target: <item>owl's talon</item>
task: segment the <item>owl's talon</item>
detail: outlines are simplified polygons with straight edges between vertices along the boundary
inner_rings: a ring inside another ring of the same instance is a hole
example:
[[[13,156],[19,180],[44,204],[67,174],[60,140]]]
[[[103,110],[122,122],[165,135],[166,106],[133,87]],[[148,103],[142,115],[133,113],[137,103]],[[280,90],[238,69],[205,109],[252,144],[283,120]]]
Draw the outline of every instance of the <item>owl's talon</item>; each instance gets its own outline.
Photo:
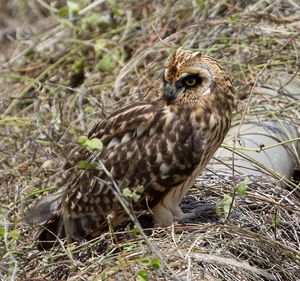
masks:
[[[182,224],[191,222],[191,221],[195,216],[193,212],[189,213],[183,213],[185,214],[181,217],[174,217],[174,222],[176,222]]]
[[[175,218],[176,222],[181,223],[190,223],[201,222],[209,220],[216,219],[216,205],[214,204],[206,204],[204,205],[200,205],[186,213],[184,213],[184,216],[180,218]],[[185,210],[190,209],[189,206],[187,206],[183,209]]]
[[[216,212],[216,205],[214,204],[207,204],[203,205],[200,205],[193,210],[195,217],[206,217],[210,215],[214,215]]]

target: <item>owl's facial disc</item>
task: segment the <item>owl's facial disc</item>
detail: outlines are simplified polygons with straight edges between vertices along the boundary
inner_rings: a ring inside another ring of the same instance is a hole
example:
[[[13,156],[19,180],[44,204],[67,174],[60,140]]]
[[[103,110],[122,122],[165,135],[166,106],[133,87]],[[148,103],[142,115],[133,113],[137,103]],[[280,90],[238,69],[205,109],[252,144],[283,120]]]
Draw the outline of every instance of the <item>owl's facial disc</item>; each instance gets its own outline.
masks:
[[[181,98],[186,90],[189,89],[196,87],[201,84],[203,80],[199,75],[195,74],[191,74],[185,73],[180,79],[173,84],[167,83],[165,85],[165,98],[168,103],[170,103]]]

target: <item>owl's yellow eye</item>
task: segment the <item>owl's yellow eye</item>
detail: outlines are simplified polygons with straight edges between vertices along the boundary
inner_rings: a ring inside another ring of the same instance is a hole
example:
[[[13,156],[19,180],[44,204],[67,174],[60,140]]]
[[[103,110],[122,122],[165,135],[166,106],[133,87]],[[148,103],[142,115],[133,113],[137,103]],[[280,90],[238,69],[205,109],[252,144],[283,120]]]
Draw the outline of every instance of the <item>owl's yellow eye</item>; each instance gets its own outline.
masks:
[[[185,80],[185,83],[186,85],[191,87],[196,85],[196,79],[194,78],[189,78]]]
[[[189,87],[189,88],[197,86],[197,85],[202,83],[202,78],[195,74],[196,75],[192,75],[186,76],[186,77],[182,79],[182,85],[185,87]]]

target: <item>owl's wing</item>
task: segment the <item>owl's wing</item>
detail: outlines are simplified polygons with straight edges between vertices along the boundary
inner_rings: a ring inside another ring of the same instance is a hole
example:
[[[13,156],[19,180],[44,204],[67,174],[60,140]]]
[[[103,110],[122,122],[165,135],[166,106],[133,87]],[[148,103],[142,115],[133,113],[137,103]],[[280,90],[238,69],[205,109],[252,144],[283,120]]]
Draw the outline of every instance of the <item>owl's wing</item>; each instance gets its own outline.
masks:
[[[151,207],[155,204],[172,188],[178,186],[187,180],[199,162],[202,155],[204,139],[203,132],[198,124],[190,122],[189,110],[184,110],[179,117],[175,109],[172,109],[163,103],[157,101],[152,103],[146,102],[142,102],[123,108],[119,111],[113,114],[108,120],[104,120],[94,126],[90,133],[89,137],[99,137],[104,143],[104,148],[100,156],[108,170],[121,189],[125,187],[134,188],[139,185],[143,186],[142,198],[147,198],[147,205]]]
[[[68,235],[71,240],[78,240],[87,236],[96,230],[101,229],[107,225],[107,215],[115,210],[117,221],[121,221],[120,207],[112,191],[112,185],[110,180],[103,171],[95,170],[82,170],[76,171],[73,167],[71,177],[67,180],[66,184],[63,188],[63,196],[53,202],[58,206],[57,210],[50,209],[53,204],[50,196],[35,206],[31,212],[35,216],[32,221],[42,221],[38,216],[48,217],[49,221],[43,226],[48,230],[40,232],[40,240],[54,240],[52,233],[56,234],[60,237]],[[163,107],[158,103],[150,104],[146,102],[139,102],[121,109],[106,119],[102,120],[95,125],[89,133],[89,138],[97,138],[101,139],[104,145],[103,151],[97,152],[90,152],[83,149],[78,149],[75,163],[82,160],[89,162],[96,162],[100,159],[115,177],[114,169],[115,171],[121,164],[122,168],[118,176],[126,178],[130,174],[130,162],[134,163],[135,153],[138,148],[136,144],[143,135],[159,117]],[[125,150],[131,153],[126,154],[127,158],[123,159]],[[107,160],[111,152],[114,157]],[[47,205],[49,214],[46,214]],[[43,213],[40,212],[43,205]],[[126,146],[131,144],[131,148]]]
[[[127,141],[126,136],[123,140],[123,138],[127,133],[135,137],[139,137],[151,126],[155,119],[159,119],[159,112],[161,112],[162,106],[161,102],[150,103],[146,101],[142,101],[132,105],[126,106],[115,112],[106,119],[100,120],[102,121],[96,123],[90,131],[88,135],[89,138],[99,138],[103,142],[104,146],[109,145],[111,140],[115,139],[115,141]],[[115,144],[112,142],[111,146]]]
[[[198,162],[202,143],[202,134],[190,124],[188,116],[183,115],[185,118],[177,118],[176,114],[168,111],[160,102],[149,103],[144,101],[133,105],[125,107],[111,115],[107,120],[103,120],[94,126],[89,135],[90,139],[96,137],[103,141],[104,149],[100,152],[89,153],[88,162],[96,162],[100,159],[121,189],[128,187],[133,189],[139,185],[144,188],[139,191],[142,200],[138,203],[133,203],[137,208],[141,207],[154,206],[171,188],[179,185],[186,181]],[[56,213],[56,221],[52,219],[50,225],[45,224],[52,232],[67,235],[72,239],[78,240],[88,236],[102,229],[107,225],[107,215],[114,213],[115,224],[119,224],[123,219],[124,212],[114,194],[112,185],[110,180],[103,171],[97,171],[79,170],[69,181],[61,201],[60,207]],[[198,156],[193,155],[195,151],[199,151]]]
[[[96,138],[100,139],[103,143],[105,152],[103,150],[101,159],[106,156],[107,152],[113,147],[118,144],[128,142],[129,138],[138,138],[158,119],[160,114],[158,114],[161,110],[162,102],[150,103],[146,101],[142,101],[128,106],[124,107],[117,111],[116,111],[108,117],[96,122],[89,132],[88,137],[89,139]],[[99,157],[99,153],[95,153],[91,154],[88,150],[83,147],[77,146],[68,154],[68,161],[64,164],[65,174],[65,178],[68,178],[70,174],[67,170],[74,172],[74,167],[82,160],[95,159]]]

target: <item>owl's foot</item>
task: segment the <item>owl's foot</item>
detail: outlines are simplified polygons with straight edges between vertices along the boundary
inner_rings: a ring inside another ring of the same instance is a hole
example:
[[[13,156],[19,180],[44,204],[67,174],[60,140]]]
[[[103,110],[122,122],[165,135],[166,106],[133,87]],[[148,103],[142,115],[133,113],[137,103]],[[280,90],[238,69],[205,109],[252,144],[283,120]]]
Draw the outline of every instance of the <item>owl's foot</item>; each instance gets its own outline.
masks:
[[[165,227],[170,226],[173,222],[184,223],[190,223],[205,222],[218,219],[216,212],[216,205],[214,204],[197,205],[193,204],[186,204],[182,205],[182,209],[176,204],[167,207],[166,205],[161,202],[151,209],[154,220],[154,226]]]
[[[174,218],[172,212],[167,208],[160,202],[161,203],[159,203],[151,209],[152,215],[153,215],[154,223],[155,226],[164,227],[170,226],[173,222]]]
[[[175,218],[175,221],[179,223],[191,223],[204,222],[213,220],[217,219],[216,210],[216,205],[214,204],[207,204],[203,205],[199,205],[195,209],[194,206],[187,205],[183,205],[182,208],[185,212],[183,215]]]

